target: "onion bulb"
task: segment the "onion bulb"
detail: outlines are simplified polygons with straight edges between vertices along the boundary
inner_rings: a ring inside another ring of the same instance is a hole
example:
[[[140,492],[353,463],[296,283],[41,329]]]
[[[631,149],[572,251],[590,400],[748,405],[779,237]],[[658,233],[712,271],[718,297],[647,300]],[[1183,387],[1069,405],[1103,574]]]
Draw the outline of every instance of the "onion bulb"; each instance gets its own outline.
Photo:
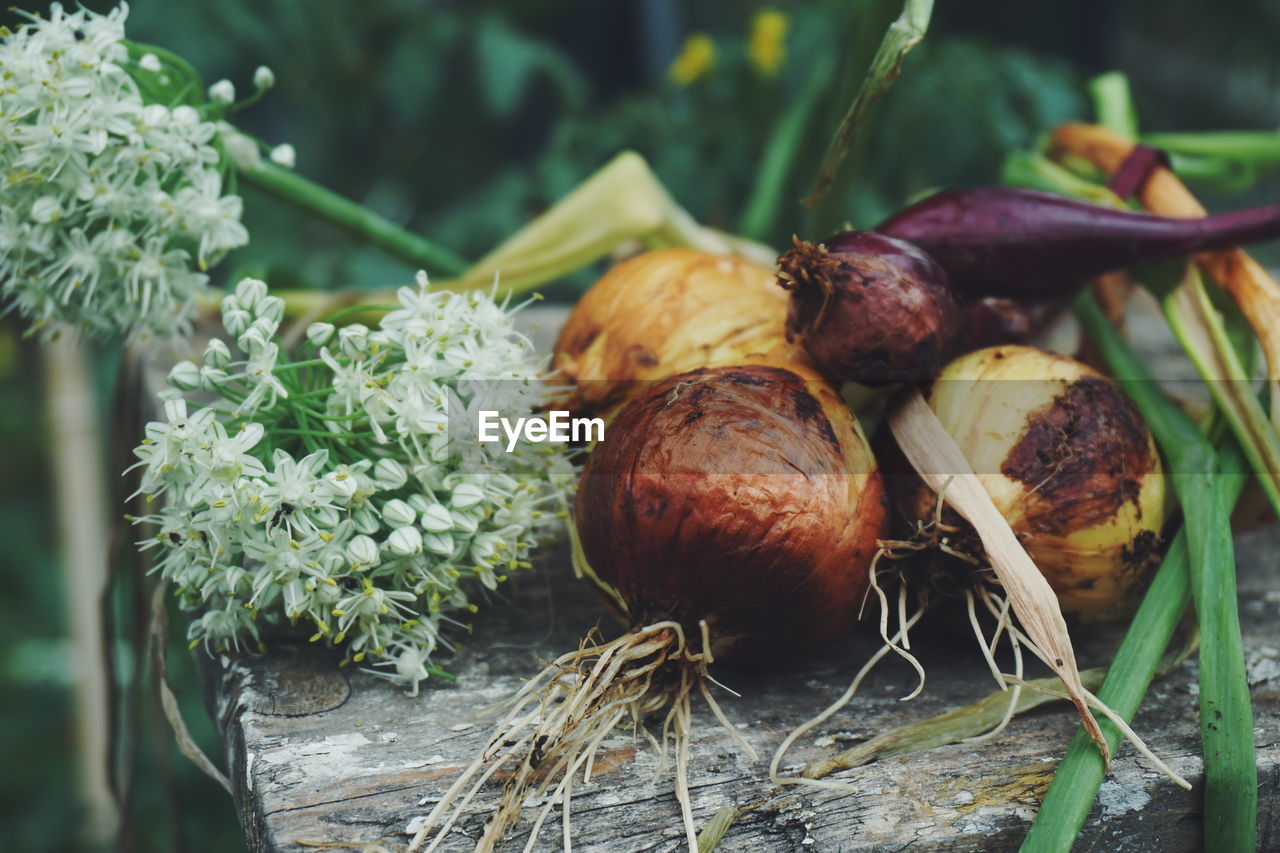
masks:
[[[805,366],[764,358],[752,364],[703,368],[675,375],[649,386],[618,413],[585,465],[577,492],[575,561],[628,623],[629,631],[608,643],[588,644],[554,662],[518,694],[482,756],[462,774],[427,820],[415,845],[458,796],[463,804],[500,765],[512,767],[499,805],[479,846],[489,850],[518,818],[521,805],[532,791],[549,791],[548,807],[568,797],[568,787],[605,736],[619,723],[657,712],[665,712],[664,735],[674,739],[676,786],[690,850],[698,849],[687,785],[691,693],[700,692],[723,723],[725,719],[707,688],[707,665],[719,658],[784,661],[832,639],[855,620],[878,539],[884,535],[887,514],[881,477],[858,423],[831,386]],[[726,728],[749,754],[755,754],[726,721]]]
[[[1160,537],[1165,518],[1165,484],[1155,443],[1135,406],[1110,380],[1076,360],[1032,347],[1009,345],[982,349],[950,362],[941,372],[926,396],[928,405],[968,459],[995,504],[1059,598],[1062,611],[1087,618],[1102,616],[1112,609],[1160,554]],[[908,519],[932,520],[937,496],[917,478],[892,477],[897,502]]]
[[[628,405],[611,424],[607,440],[596,448],[584,467],[578,490],[576,517],[583,552],[596,578],[615,593],[633,626],[674,618],[691,630],[706,620],[716,657],[789,653],[823,644],[853,624],[866,584],[867,568],[886,520],[882,487],[873,457],[857,423],[833,389],[805,367],[781,363],[701,369],[666,379]]]
[[[930,379],[954,351],[961,328],[961,309],[944,270],[927,254],[909,243],[875,233],[849,231],[815,244],[797,240],[794,248],[778,258],[778,282],[791,293],[785,333],[789,341],[799,341],[814,364],[832,380],[875,384]]]
[[[553,362],[556,377],[573,385],[569,406],[582,414],[607,412],[644,389],[647,382],[699,367],[742,363],[755,354],[782,354],[789,348],[784,336],[787,296],[775,286],[773,270],[740,258],[680,248],[646,252],[623,261],[604,274],[574,306],[555,344]]]

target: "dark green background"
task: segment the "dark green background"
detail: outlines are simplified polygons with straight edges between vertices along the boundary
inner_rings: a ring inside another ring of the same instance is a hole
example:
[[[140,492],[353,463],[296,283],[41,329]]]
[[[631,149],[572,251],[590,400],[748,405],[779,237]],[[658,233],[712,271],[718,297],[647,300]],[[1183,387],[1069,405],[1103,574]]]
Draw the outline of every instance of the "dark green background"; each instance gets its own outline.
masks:
[[[274,68],[278,87],[235,121],[262,138],[296,146],[299,171],[474,259],[625,146],[642,151],[682,204],[707,223],[731,229],[742,210],[768,129],[792,101],[819,50],[851,58],[877,39],[896,8],[884,2],[807,2],[511,0],[491,3],[394,0],[136,0],[129,21],[130,37],[170,48],[192,61],[209,82],[229,76],[245,94],[258,63]],[[851,222],[868,225],[924,188],[994,181],[1002,155],[1065,118],[1089,116],[1083,81],[1117,67],[1129,74],[1146,130],[1273,128],[1280,124],[1280,4],[1270,0],[1212,3],[1207,0],[1045,0],[1039,3],[938,0],[932,30],[878,115],[859,180],[844,204]],[[0,648],[0,843],[10,850],[73,850],[76,827],[64,624],[54,521],[50,514],[39,347],[22,339],[20,321],[0,319],[0,583],[5,591]],[[406,281],[412,270],[246,190],[246,221],[253,241],[216,270],[218,284],[249,271],[267,277],[273,286],[370,287]],[[149,711],[140,743],[134,850],[236,851],[242,844],[230,801],[177,755],[162,721]],[[776,79],[761,78],[746,58],[744,43],[754,12],[765,4],[790,14],[789,57]],[[834,82],[787,189],[788,200],[805,193],[831,129],[847,105],[837,91],[856,74],[846,66]],[[704,29],[717,43],[718,65],[685,89],[670,85],[664,73],[686,35]],[[196,734],[216,753],[183,644],[174,643],[173,664]],[[779,246],[805,223],[789,203],[770,238]],[[1275,198],[1280,184],[1268,178],[1242,200],[1207,196],[1215,206]],[[589,271],[550,290],[565,299],[591,280]],[[132,611],[122,594],[116,608],[122,638],[131,631]],[[104,414],[114,358],[107,347],[101,360]]]

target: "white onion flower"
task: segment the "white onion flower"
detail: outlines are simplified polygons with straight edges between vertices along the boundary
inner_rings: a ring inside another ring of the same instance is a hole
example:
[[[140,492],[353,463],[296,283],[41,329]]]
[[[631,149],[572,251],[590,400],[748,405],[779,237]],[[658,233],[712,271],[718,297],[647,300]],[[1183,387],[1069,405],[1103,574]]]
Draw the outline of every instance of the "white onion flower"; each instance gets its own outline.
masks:
[[[147,425],[145,441],[135,450],[142,488],[161,508],[138,521],[154,525],[155,536],[142,544],[156,551],[159,570],[177,587],[182,604],[203,614],[189,626],[189,640],[216,650],[256,643],[266,625],[299,624],[316,640],[343,645],[351,662],[373,664],[386,677],[413,687],[438,669],[430,661],[447,639],[441,632],[464,617],[512,571],[528,565],[529,552],[556,521],[574,470],[564,453],[525,443],[508,455],[503,445],[476,442],[474,431],[464,428],[479,407],[529,414],[542,404],[541,367],[527,340],[515,333],[510,314],[486,295],[432,292],[423,277],[417,287],[399,291],[399,305],[377,328],[316,326],[295,356],[281,351],[277,330],[284,305],[258,281],[246,278],[222,303],[223,323],[238,346],[214,339],[199,358],[173,368],[162,421]],[[201,408],[211,390],[220,400]]]
[[[288,143],[283,143],[273,147],[269,155],[270,160],[277,165],[287,169],[293,169],[296,164],[296,152],[293,146]]]
[[[147,104],[128,69],[130,60],[124,39],[125,5],[102,16],[82,9],[69,13],[54,2],[45,18],[30,16],[30,23],[0,38],[0,179],[6,188],[0,223],[0,295],[40,331],[49,334],[60,324],[71,324],[97,336],[146,333],[170,336],[187,330],[197,297],[207,289],[206,271],[231,249],[244,245],[249,237],[241,221],[241,199],[224,194],[215,139],[217,127],[191,107]],[[156,76],[163,68],[154,53],[138,58],[137,71]]]
[[[215,103],[228,104],[234,103],[235,99],[235,88],[233,83],[228,79],[225,78],[216,82],[209,87],[208,94],[211,101]]]
[[[253,77],[253,82],[256,89],[261,90],[266,90],[271,88],[275,85],[276,79],[275,75],[270,67],[263,65],[256,68]]]

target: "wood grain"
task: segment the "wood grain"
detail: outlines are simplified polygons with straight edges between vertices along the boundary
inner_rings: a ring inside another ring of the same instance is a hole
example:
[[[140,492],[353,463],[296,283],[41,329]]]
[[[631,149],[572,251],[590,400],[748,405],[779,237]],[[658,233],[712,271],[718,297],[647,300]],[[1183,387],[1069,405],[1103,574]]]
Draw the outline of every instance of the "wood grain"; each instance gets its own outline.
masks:
[[[508,696],[545,661],[575,647],[583,631],[596,624],[616,630],[586,587],[572,578],[566,553],[552,549],[534,570],[518,574],[503,589],[513,604],[494,603],[477,618],[473,639],[449,665],[459,681],[426,685],[417,698],[367,673],[337,669],[335,659],[310,646],[275,645],[266,656],[201,658],[211,713],[222,736],[248,848],[255,853],[315,851],[317,842],[404,849],[414,817],[423,816],[488,736],[483,712]],[[888,759],[833,776],[854,786],[854,794],[793,790],[739,816],[720,845],[721,851],[1016,850],[1077,724],[1073,709],[1057,702],[1016,719],[1004,733],[984,744],[958,744]],[[723,807],[757,802],[771,793],[765,773],[769,758],[786,733],[833,700],[879,643],[866,630],[782,672],[718,669],[713,674],[743,695],[717,694],[726,713],[763,757],[759,764],[745,760],[704,707],[697,710],[691,786],[695,816],[701,825]],[[851,706],[805,737],[787,756],[790,771],[895,726],[935,715],[988,694],[995,684],[971,637],[945,616],[913,634],[913,649],[928,669],[929,681],[921,697],[906,704],[897,700],[914,686],[914,674],[905,664],[889,659],[870,677]],[[655,754],[643,737],[621,729],[607,741],[591,785],[574,787],[574,848],[581,851],[669,851],[682,849],[683,837],[669,770],[655,777]],[[1241,613],[1254,701],[1260,784],[1259,846],[1280,850],[1280,529],[1274,527],[1238,538]],[[1081,851],[1198,850],[1201,841],[1200,790],[1182,791],[1123,746],[1075,849]],[[1154,685],[1133,726],[1173,768],[1198,785],[1201,774],[1193,660]],[[1178,394],[1201,391],[1168,339],[1153,345],[1151,317],[1135,314],[1134,335]],[[1081,667],[1103,665],[1118,641],[1119,627],[1071,626]],[[469,851],[498,792],[492,789],[444,847]],[[530,311],[544,346],[563,315]],[[538,850],[559,849],[558,813],[545,826]],[[528,814],[505,848],[522,850],[529,825]]]
[[[555,559],[522,577],[512,596],[520,606],[492,606],[476,625],[477,639],[453,663],[459,681],[426,688],[416,699],[370,674],[319,669],[314,657],[284,646],[265,656],[209,661],[208,676],[250,851],[304,851],[304,842],[379,843],[402,850],[413,818],[422,816],[481,745],[488,730],[479,712],[505,698],[545,660],[573,646],[582,630],[603,618],[592,596],[571,576],[565,559]],[[793,791],[739,817],[722,843],[720,850],[1014,850],[1075,727],[1074,712],[1062,702],[1017,718],[1007,731],[987,744],[959,744],[889,759],[837,775],[856,788],[856,795]],[[925,694],[909,704],[896,700],[914,684],[908,667],[888,662],[868,682],[860,698],[798,745],[787,761],[797,765],[896,725],[930,716],[987,694],[993,683],[978,651],[962,635],[938,626],[915,637],[915,650],[930,672]],[[580,787],[572,810],[576,850],[679,850],[682,835],[669,772],[654,781],[655,755],[644,738],[622,730],[609,739],[591,785]],[[1279,532],[1273,529],[1240,540],[1241,605],[1253,687],[1261,793],[1260,839],[1262,850],[1280,846],[1280,652],[1274,627],[1280,619]],[[1200,843],[1199,792],[1183,792],[1123,747],[1077,846],[1079,850],[1195,850]],[[717,676],[743,695],[719,697],[727,713],[763,757],[771,754],[786,732],[833,699],[876,643],[863,634],[785,672],[717,671]],[[693,804],[700,824],[724,806],[748,804],[770,793],[763,765],[748,762],[702,709],[694,745]],[[1193,783],[1200,778],[1193,660],[1157,684],[1134,724],[1153,749]],[[1082,665],[1103,664],[1117,637],[1114,629],[1077,630]],[[495,801],[495,787],[444,848],[467,851],[483,824],[483,806]],[[279,687],[293,668],[306,672],[301,682],[329,681],[326,689]],[[556,849],[559,824],[545,828],[539,849]],[[506,848],[522,849],[526,820]],[[318,705],[308,714],[302,703],[319,693]],[[350,696],[332,706],[349,679]]]

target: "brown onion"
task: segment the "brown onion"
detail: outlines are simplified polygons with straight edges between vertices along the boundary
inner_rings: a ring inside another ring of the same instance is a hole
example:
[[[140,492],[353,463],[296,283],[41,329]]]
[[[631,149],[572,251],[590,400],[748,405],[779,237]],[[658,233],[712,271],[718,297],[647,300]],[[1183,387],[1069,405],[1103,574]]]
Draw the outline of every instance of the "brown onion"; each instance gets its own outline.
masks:
[[[633,626],[671,618],[691,628],[706,619],[717,658],[730,651],[779,654],[822,644],[853,624],[866,585],[867,569],[886,520],[882,485],[873,457],[857,423],[834,390],[806,367],[781,362],[696,370],[663,380],[622,409],[586,464],[579,485],[575,514],[584,554],[596,576],[619,594]]]
[[[570,406],[581,413],[605,412],[637,393],[650,381],[699,367],[739,363],[756,354],[780,354],[790,349],[784,337],[787,297],[775,285],[772,270],[740,258],[686,249],[668,249],[643,253],[619,263],[598,280],[575,305],[555,344],[553,365],[557,376],[575,386]]]
[[[870,232],[843,232],[816,244],[797,240],[795,248],[779,257],[778,282],[791,293],[786,328],[787,340],[800,342],[816,366],[831,379],[871,384],[930,379],[955,349],[961,326],[960,307],[944,270],[923,251],[906,242]]]
[[[954,360],[943,369],[927,395],[928,404],[983,480],[983,485],[1057,595],[1063,612],[1091,618],[1108,614],[1158,557],[1165,514],[1165,484],[1155,443],[1132,402],[1109,379],[1073,359],[1031,347],[1010,345],[983,349]],[[889,461],[894,499],[909,521],[932,519],[937,498],[930,488]],[[961,534],[952,540],[964,551],[981,555],[981,548]]]
[[[415,846],[458,799],[464,804],[501,765],[510,767],[502,797],[477,849],[494,849],[532,791],[550,791],[549,802],[556,803],[605,737],[621,722],[664,712],[663,737],[674,740],[677,792],[690,851],[698,849],[687,785],[692,694],[699,691],[744,750],[755,754],[725,719],[707,686],[712,658],[795,660],[796,654],[830,640],[854,621],[886,518],[882,480],[859,425],[830,385],[804,365],[766,358],[747,365],[702,368],[672,376],[649,386],[618,413],[586,463],[576,496],[577,563],[627,620],[630,630],[612,641],[585,645],[553,662],[509,703],[506,719],[478,758],[452,785],[419,830]]]

